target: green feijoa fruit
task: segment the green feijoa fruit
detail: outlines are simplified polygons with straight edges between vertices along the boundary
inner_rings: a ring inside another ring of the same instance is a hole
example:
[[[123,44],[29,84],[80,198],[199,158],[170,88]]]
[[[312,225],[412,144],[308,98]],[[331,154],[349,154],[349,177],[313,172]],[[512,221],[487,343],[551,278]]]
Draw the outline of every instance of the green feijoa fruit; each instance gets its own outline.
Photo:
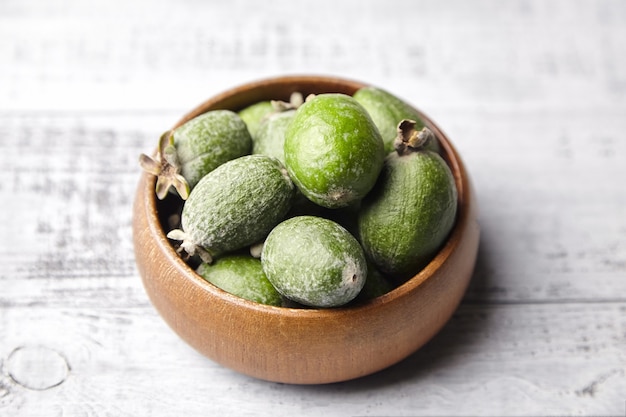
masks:
[[[257,130],[262,123],[269,115],[275,111],[275,110],[270,100],[265,101],[261,101],[250,105],[239,111],[238,114],[245,123],[252,138],[256,137]]]
[[[327,208],[345,207],[366,195],[374,185],[382,167],[385,155],[381,136],[373,121],[363,107],[350,96],[334,93],[327,93],[318,95],[306,101],[296,112],[286,131],[284,149],[285,163],[290,175],[302,193],[313,202]]]
[[[147,172],[157,177],[156,186],[156,194],[159,199],[164,199],[173,186],[183,200],[187,199],[190,191],[202,177],[223,163],[250,153],[252,144],[251,139],[244,122],[233,112],[225,110],[215,110],[203,114],[192,119],[175,129],[164,133],[160,139],[158,149],[154,158],[144,154],[140,155],[139,161],[142,168]]]
[[[267,277],[277,290],[285,297],[301,304],[316,307],[336,307],[347,303],[355,298],[364,286],[367,273],[367,267],[364,253],[356,239],[345,229],[331,220],[313,216],[299,216],[285,220],[275,227],[265,240],[261,259],[264,271]]]
[[[248,300],[264,304],[278,306],[282,306],[282,298],[266,277],[263,271],[262,265],[260,260],[247,255],[236,255],[232,254],[219,258],[212,264],[202,263],[195,271],[206,280],[225,291]]]
[[[255,103],[246,107],[238,112],[239,116],[244,120],[253,139],[257,137],[258,131],[261,125],[265,123],[266,120],[274,114],[296,109],[304,102],[302,94],[298,92],[292,92],[288,102],[277,100],[268,100]]]
[[[276,224],[282,220],[290,208],[295,188],[282,164],[276,159],[262,155],[248,155],[230,161],[223,164],[205,176],[191,192],[183,207],[181,218],[182,230],[173,230],[167,235],[173,240],[183,240],[180,249],[191,255],[198,253],[209,264],[214,256],[249,246],[262,240]]]
[[[183,177],[187,180],[191,189],[196,185],[201,178],[222,164],[233,159],[246,155],[251,152],[252,143],[250,135],[244,122],[236,113],[228,110],[213,110],[196,117],[173,130],[172,135]]]
[[[388,155],[379,180],[375,188],[362,202],[358,218],[358,235],[365,252],[370,260],[385,274],[404,278],[416,273],[430,261],[445,241],[455,222],[457,206],[457,192],[453,176],[450,169],[440,155],[432,151],[407,148],[401,154],[395,152]]]
[[[275,158],[284,163],[284,150],[285,132],[295,113],[295,110],[288,110],[271,114],[267,118],[259,127],[253,140],[252,154],[264,154]]]
[[[421,118],[420,114],[410,105],[398,97],[385,90],[375,87],[368,86],[360,89],[355,92],[353,96],[355,100],[361,104],[368,112],[381,133],[385,146],[386,153],[390,153],[394,151],[394,142],[398,133],[398,126],[401,121],[405,119],[414,121],[415,125],[415,129],[419,130],[424,127],[424,123]],[[428,145],[428,149],[439,153],[439,145],[436,139]]]

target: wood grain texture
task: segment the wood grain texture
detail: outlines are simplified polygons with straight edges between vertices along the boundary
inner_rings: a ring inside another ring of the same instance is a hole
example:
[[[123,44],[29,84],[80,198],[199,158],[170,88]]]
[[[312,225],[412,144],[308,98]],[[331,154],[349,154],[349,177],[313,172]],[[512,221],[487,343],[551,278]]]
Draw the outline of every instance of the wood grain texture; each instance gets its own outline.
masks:
[[[448,415],[623,416],[626,412],[626,196],[625,179],[626,83],[626,6],[620,1],[374,1],[368,2],[323,0],[304,4],[282,0],[267,3],[199,1],[76,1],[6,0],[0,3],[0,158],[2,168],[0,226],[0,416],[249,415]],[[407,98],[438,122],[456,145],[472,175],[480,204],[481,242],[477,268],[465,300],[443,332],[414,356],[387,371],[349,383],[306,388],[260,382],[229,371],[197,354],[169,330],[148,302],[135,268],[131,242],[131,204],[138,178],[137,156],[154,148],[158,135],[191,108],[213,94],[260,77],[302,72],[331,74],[368,81]],[[9,376],[11,352],[22,346],[42,346],[64,356],[71,368],[64,382],[47,390],[31,390],[20,385]]]

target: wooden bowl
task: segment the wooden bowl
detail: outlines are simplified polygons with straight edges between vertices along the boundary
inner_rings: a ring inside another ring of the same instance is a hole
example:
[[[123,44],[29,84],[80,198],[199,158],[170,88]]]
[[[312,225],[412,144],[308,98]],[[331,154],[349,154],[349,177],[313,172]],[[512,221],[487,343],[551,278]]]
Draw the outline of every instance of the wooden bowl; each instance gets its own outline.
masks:
[[[330,309],[303,309],[266,306],[239,298],[219,289],[201,278],[179,256],[166,237],[163,224],[171,207],[155,198],[155,178],[145,174],[141,176],[134,205],[133,231],[136,260],[147,294],[159,313],[174,331],[190,345],[212,360],[242,373],[265,380],[297,384],[316,384],[343,381],[374,373],[398,362],[415,352],[438,332],[455,311],[469,283],[476,259],[479,240],[476,203],[468,175],[458,154],[440,129],[425,115],[424,120],[441,141],[445,157],[453,172],[458,190],[459,206],[456,224],[446,244],[427,267],[405,283],[385,295],[354,306]],[[305,96],[311,93],[337,92],[352,94],[365,84],[350,80],[316,76],[289,76],[258,81],[234,88],[207,100],[182,118],[176,126],[204,112],[215,109],[230,109],[236,111],[255,102],[271,99],[287,100],[292,92],[299,91]]]

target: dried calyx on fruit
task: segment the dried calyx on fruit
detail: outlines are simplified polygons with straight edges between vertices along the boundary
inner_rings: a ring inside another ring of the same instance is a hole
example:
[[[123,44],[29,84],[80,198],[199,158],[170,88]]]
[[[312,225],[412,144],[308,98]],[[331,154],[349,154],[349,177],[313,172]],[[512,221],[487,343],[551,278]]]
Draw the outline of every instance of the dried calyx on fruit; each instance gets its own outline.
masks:
[[[397,136],[394,142],[394,148],[399,155],[404,155],[413,151],[424,148],[424,149],[436,151],[435,149],[428,149],[437,144],[437,140],[433,132],[428,127],[424,127],[420,130],[416,129],[417,122],[409,119],[404,119],[398,124],[397,131]]]
[[[139,159],[139,164],[144,171],[157,177],[156,185],[155,189],[157,197],[162,200],[166,197],[171,187],[174,187],[183,200],[189,196],[190,189],[189,185],[185,178],[181,175],[181,167],[178,158],[171,130],[167,130],[160,138],[158,148],[154,158],[142,153]]]
[[[290,96],[289,103],[281,100],[271,100],[270,102],[274,112],[281,112],[289,110],[294,110],[300,107],[304,102],[303,95],[299,92],[293,92]]]

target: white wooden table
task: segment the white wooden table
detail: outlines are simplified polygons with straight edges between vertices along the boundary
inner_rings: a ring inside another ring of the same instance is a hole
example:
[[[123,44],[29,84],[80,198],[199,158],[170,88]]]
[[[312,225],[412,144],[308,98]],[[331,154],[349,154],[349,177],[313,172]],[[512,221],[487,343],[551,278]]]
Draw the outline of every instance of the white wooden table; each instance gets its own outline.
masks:
[[[0,5],[0,297],[0,416],[391,416],[626,415],[626,3],[621,1],[335,1],[159,1],[1,0]],[[464,157],[478,194],[482,235],[478,263],[469,291],[450,323],[427,346],[393,368],[355,381],[323,386],[294,386],[258,381],[221,367],[192,350],[166,326],[147,299],[135,268],[131,238],[131,205],[139,172],[137,155],[152,150],[160,133],[203,99],[235,85],[263,77],[294,73],[328,74],[361,80],[386,88],[418,106],[441,125]]]

